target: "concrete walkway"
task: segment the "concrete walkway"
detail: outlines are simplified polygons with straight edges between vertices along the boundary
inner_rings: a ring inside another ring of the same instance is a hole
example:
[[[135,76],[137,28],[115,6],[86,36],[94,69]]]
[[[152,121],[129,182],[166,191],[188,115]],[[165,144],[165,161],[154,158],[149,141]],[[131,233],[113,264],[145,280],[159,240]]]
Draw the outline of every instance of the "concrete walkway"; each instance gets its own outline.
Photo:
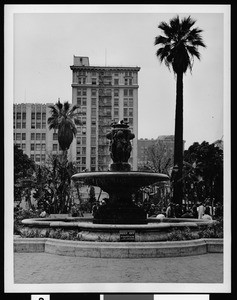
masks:
[[[45,253],[14,253],[14,283],[22,283],[26,284],[55,283],[223,283],[223,253],[211,253],[194,256],[163,258],[126,259],[74,257],[62,256]]]

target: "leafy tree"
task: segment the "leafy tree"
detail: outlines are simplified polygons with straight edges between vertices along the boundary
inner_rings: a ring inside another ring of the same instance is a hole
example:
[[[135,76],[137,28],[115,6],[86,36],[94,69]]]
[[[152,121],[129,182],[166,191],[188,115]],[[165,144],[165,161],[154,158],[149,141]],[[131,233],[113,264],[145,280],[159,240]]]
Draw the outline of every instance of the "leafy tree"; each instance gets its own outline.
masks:
[[[58,130],[58,141],[61,148],[63,152],[63,159],[65,163],[67,159],[67,151],[69,148],[73,140],[73,137],[76,136],[77,130],[76,125],[82,125],[81,121],[78,119],[79,113],[77,112],[78,106],[76,105],[70,105],[69,102],[65,102],[62,104],[59,99],[58,102],[54,105],[50,105],[51,111],[51,115],[48,119],[49,130],[50,129]]]
[[[20,202],[21,202],[22,198],[22,196],[26,196],[26,201],[27,199],[30,207],[31,205],[30,198],[30,194],[32,187],[33,178],[35,167],[35,162],[29,158],[26,154],[24,154],[22,149],[21,149],[16,145],[14,145],[14,200]]]
[[[155,36],[155,45],[159,45],[159,49],[157,50],[156,55],[159,58],[160,62],[164,62],[169,69],[171,65],[176,77],[176,102],[175,125],[175,135],[174,158],[174,166],[175,166],[173,174],[174,182],[174,201],[177,203],[181,203],[183,190],[182,181],[183,157],[183,75],[188,69],[192,70],[194,59],[194,57],[200,59],[200,54],[198,51],[198,47],[206,47],[202,39],[201,34],[202,30],[198,28],[192,28],[196,21],[190,18],[190,16],[181,20],[176,16],[169,21],[169,24],[165,22],[161,22],[157,27],[162,30],[164,35]]]
[[[148,158],[147,162],[143,165],[139,166],[139,170],[142,171],[150,171],[159,173],[163,173],[169,175],[170,168],[173,166],[173,156],[171,152],[167,149],[166,144],[162,141],[159,140],[154,144],[147,148],[147,156]]]
[[[68,213],[71,208],[73,196],[72,183],[71,179],[72,175],[76,173],[77,169],[75,165],[71,162],[61,162],[56,155],[55,157],[50,157],[45,165],[42,165],[37,168],[36,175],[36,185],[34,197],[35,197],[38,203],[38,206],[43,208],[47,213]]]
[[[185,191],[189,196],[193,200],[204,200],[209,198],[213,204],[213,201],[223,203],[223,150],[213,144],[209,144],[209,143],[205,141],[200,144],[196,142],[191,145],[188,150],[184,151],[184,159],[185,163],[184,174]]]

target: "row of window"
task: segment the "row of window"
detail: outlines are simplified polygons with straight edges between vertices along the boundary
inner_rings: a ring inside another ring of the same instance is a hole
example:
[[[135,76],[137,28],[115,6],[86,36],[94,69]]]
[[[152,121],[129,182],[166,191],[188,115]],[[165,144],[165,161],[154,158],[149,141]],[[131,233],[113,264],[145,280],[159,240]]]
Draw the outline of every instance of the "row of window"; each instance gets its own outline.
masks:
[[[113,85],[119,85],[120,83],[125,85],[133,85],[133,83],[134,83],[132,78],[124,78],[124,82],[121,83],[121,81],[119,84],[119,80],[118,78],[114,78],[112,82],[112,78],[104,78],[100,77],[100,79],[94,78],[91,79],[91,84],[94,85],[102,84],[107,85],[112,85],[113,82]],[[81,85],[85,85],[86,83],[90,84],[90,82],[86,82],[86,77],[81,77],[79,76],[77,80],[77,83]]]
[[[132,77],[132,76],[137,73],[135,73],[131,71],[120,72],[108,71],[107,70],[105,71],[96,72],[92,71],[93,72],[89,72],[83,70],[77,71],[76,75],[79,76],[88,76],[86,75],[91,74],[92,77],[96,77],[97,75],[104,76],[112,76],[117,77],[121,74],[125,76],[126,77]]]
[[[31,153],[30,158],[36,162],[41,162],[45,161],[46,156],[44,155],[46,154],[34,154],[36,155],[32,154]]]
[[[101,95],[112,96],[112,91],[114,97],[118,97],[119,95],[119,89],[100,89],[99,92]],[[77,96],[81,97],[86,96],[87,96],[87,89],[85,88],[77,88]],[[123,89],[123,96],[127,96],[132,97],[133,95],[133,89],[130,89],[126,88],[128,89]],[[94,97],[92,96],[96,97],[98,93],[98,89],[91,89],[91,96]],[[84,99],[86,102],[86,99],[87,98],[82,98],[82,102],[83,100]]]

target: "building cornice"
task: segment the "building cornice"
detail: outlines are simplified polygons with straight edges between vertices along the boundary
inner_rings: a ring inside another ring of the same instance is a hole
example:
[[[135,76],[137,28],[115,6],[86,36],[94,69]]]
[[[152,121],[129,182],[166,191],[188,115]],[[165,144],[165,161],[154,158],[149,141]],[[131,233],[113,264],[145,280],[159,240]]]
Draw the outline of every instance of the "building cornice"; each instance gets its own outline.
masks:
[[[109,71],[127,71],[125,70],[132,71],[140,71],[141,68],[136,66],[137,67],[131,67],[127,66],[123,67],[117,66],[113,67],[109,66],[77,66],[73,65],[69,67],[71,68],[69,69],[73,70],[77,70],[94,71],[96,72],[104,70]]]

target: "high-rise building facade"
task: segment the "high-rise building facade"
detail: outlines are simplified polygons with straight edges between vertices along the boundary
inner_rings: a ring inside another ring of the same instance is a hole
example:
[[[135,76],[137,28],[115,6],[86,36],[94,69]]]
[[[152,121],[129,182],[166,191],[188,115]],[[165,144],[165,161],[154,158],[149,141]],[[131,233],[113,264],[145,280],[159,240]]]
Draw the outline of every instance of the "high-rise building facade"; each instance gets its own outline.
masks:
[[[77,136],[71,148],[71,155],[72,159],[77,161],[80,171],[86,170],[93,171],[102,171],[107,170],[111,161],[109,150],[109,140],[107,140],[106,135],[111,129],[111,123],[121,120],[128,122],[132,131],[136,135],[132,143],[133,148],[129,162],[132,166],[133,170],[137,170],[137,147],[138,125],[138,75],[139,67],[115,67],[89,66],[89,57],[84,57],[74,56],[74,64],[70,67],[72,71],[72,104],[76,104],[80,107],[78,110],[83,126],[78,126]]]
[[[59,153],[60,150],[57,138],[57,132],[53,130],[48,130],[47,120],[50,115],[50,111],[49,104],[42,104],[23,103],[19,104],[14,104],[13,109],[13,117],[14,139],[14,144],[18,145],[23,151],[26,154],[31,158],[37,163],[43,163],[47,158],[49,154],[55,155]]]

